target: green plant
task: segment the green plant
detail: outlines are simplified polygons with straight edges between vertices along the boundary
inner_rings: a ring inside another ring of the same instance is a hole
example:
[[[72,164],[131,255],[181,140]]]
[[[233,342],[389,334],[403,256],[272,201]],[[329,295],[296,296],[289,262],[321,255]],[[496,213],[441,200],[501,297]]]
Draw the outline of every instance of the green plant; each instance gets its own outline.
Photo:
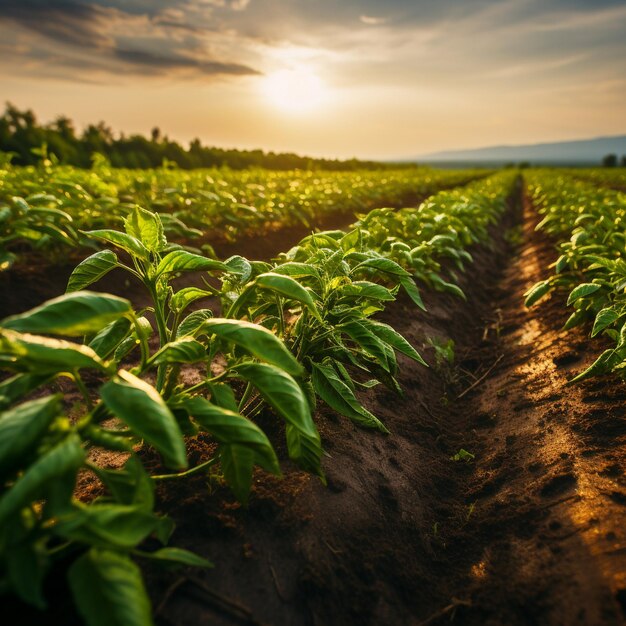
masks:
[[[626,198],[623,194],[606,189],[600,189],[569,177],[535,172],[529,177],[530,191],[534,202],[544,216],[537,228],[542,229],[559,239],[559,256],[554,265],[554,273],[548,278],[534,285],[526,294],[525,306],[531,306],[555,289],[570,291],[567,304],[574,309],[563,328],[568,329],[592,320],[591,337],[604,334],[614,342],[614,347],[607,349],[586,369],[575,377],[571,382],[579,381],[592,376],[614,372],[624,376],[626,369],[626,272],[624,218]]]
[[[481,170],[457,171],[436,171],[425,168],[381,171],[327,172],[311,171],[273,172],[261,169],[238,171],[211,169],[181,170],[168,167],[145,170],[114,168],[102,156],[95,156],[91,170],[54,164],[45,147],[37,150],[43,159],[39,167],[13,167],[7,157],[0,161],[0,218],[4,207],[9,207],[14,215],[0,224],[0,255],[12,260],[32,247],[50,254],[53,261],[58,259],[58,250],[75,244],[88,245],[90,241],[74,236],[77,230],[119,228],[136,203],[159,214],[167,235],[184,241],[201,236],[232,241],[241,236],[296,224],[309,225],[331,214],[364,211],[383,204],[399,206],[425,197],[442,188],[464,183],[489,173]],[[26,213],[12,201],[14,197],[23,199],[29,206],[63,212],[63,217],[47,214],[45,226],[51,223],[61,231],[54,235],[25,228],[42,222],[38,211]]]
[[[97,252],[78,266],[70,278],[67,294],[0,323],[0,367],[14,375],[0,384],[0,460],[0,577],[2,589],[14,591],[27,602],[43,607],[42,579],[54,560],[73,558],[68,575],[77,606],[89,624],[149,624],[149,607],[134,556],[184,564],[208,566],[209,562],[183,550],[167,548],[147,553],[137,547],[151,534],[166,544],[173,527],[171,520],[154,512],[154,482],[181,479],[208,469],[219,460],[225,479],[242,500],[247,498],[254,464],[276,474],[280,472],[275,452],[263,432],[245,416],[247,406],[238,405],[232,387],[224,382],[251,384],[286,422],[289,454],[306,469],[320,474],[321,445],[305,396],[292,375],[300,376],[304,370],[276,336],[261,326],[238,320],[213,318],[208,309],[185,314],[197,294],[185,291],[174,292],[168,285],[175,274],[190,270],[236,273],[229,265],[168,246],[158,216],[136,208],[126,222],[126,232],[98,231],[90,235],[115,244],[130,255],[131,264],[122,263],[112,251]],[[117,266],[140,278],[155,299],[151,311],[135,312],[126,299],[82,290]],[[215,457],[188,470],[183,433],[209,432],[219,444]],[[107,490],[106,495],[86,504],[74,497],[78,475],[86,471],[96,476]],[[72,382],[83,400],[80,412],[69,419],[60,394],[52,392],[62,378]],[[148,476],[141,463],[142,442],[153,446],[173,473]],[[99,447],[129,456],[122,470],[112,470],[96,465],[89,450]],[[186,387],[178,377],[182,366],[192,363],[207,368],[202,383]],[[153,316],[160,338],[154,351],[149,342],[153,324],[142,313]],[[211,371],[211,363],[219,351],[223,360],[220,372]],[[27,398],[38,388],[49,393],[33,401]],[[83,344],[53,337],[87,337]],[[130,370],[121,367],[122,360],[138,359]],[[153,372],[157,383],[149,384]]]
[[[445,368],[448,368],[454,364],[455,356],[455,342],[450,338],[446,339],[435,337],[430,337],[428,340],[429,345],[433,346],[435,353],[435,362],[438,369],[441,370]]]
[[[463,460],[464,461],[469,462],[475,459],[475,455],[462,448],[458,452],[453,455],[450,459],[454,461],[459,461]]]

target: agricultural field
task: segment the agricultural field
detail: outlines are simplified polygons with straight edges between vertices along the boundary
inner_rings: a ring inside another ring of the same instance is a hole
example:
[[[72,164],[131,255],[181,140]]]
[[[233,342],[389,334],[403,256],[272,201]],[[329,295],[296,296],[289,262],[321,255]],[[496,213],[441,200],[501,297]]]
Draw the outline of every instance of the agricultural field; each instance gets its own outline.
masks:
[[[0,168],[0,265],[11,265],[20,249],[32,248],[45,254],[52,260],[65,257],[71,247],[93,245],[93,240],[83,236],[81,231],[88,229],[122,228],[124,220],[134,205],[159,213],[166,235],[179,240],[226,242],[254,233],[267,233],[288,227],[297,227],[292,236],[306,233],[311,226],[324,227],[348,226],[357,214],[381,206],[398,207],[415,204],[436,191],[486,176],[488,170],[440,171],[428,168],[351,172],[325,172],[321,171],[275,172],[260,169],[237,172],[222,169],[185,171],[169,167],[150,170],[113,169],[101,156],[90,170],[52,164],[48,158],[39,167],[12,167],[9,162]]]
[[[26,624],[137,626],[181,624],[399,624],[621,624],[626,617],[626,386],[626,197],[619,176],[598,170],[563,169],[320,171],[117,169],[98,159],[90,171],[49,162],[24,168],[6,163],[0,170],[0,264],[0,588],[5,609]]]

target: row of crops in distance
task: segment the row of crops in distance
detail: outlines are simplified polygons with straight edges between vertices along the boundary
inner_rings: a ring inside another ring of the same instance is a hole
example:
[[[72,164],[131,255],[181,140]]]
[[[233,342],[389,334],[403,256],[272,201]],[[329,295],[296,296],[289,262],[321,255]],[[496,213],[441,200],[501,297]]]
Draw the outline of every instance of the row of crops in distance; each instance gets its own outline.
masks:
[[[574,380],[581,380],[591,376],[615,372],[624,377],[626,370],[626,238],[626,194],[577,179],[568,174],[557,175],[552,171],[537,170],[528,172],[526,179],[531,200],[543,218],[537,226],[558,241],[559,256],[554,265],[554,272],[552,276],[534,286],[527,295],[526,303],[530,306],[555,289],[569,290],[568,304],[573,310],[564,328],[571,328],[592,320],[591,336],[606,335],[614,346],[604,351],[592,365],[578,375]]]
[[[622,167],[608,168],[581,168],[560,170],[563,174],[593,183],[600,186],[626,191],[626,168]]]
[[[163,168],[151,170],[112,169],[106,162],[96,160],[93,169],[87,170],[66,166],[14,167],[7,165],[0,168],[0,267],[7,269],[15,259],[15,253],[31,247],[50,252],[52,260],[69,245],[89,244],[80,231],[92,229],[121,228],[125,218],[134,205],[159,213],[165,231],[170,238],[185,240],[197,238],[234,240],[242,235],[298,224],[312,226],[330,215],[364,212],[376,207],[414,205],[433,192],[461,184],[488,174],[486,170],[438,171],[427,168],[337,173],[311,171],[275,172],[260,169],[241,171],[219,170],[183,170]]]
[[[278,476],[282,472],[274,446],[254,418],[267,410],[284,422],[287,454],[298,466],[324,480],[322,443],[314,415],[319,401],[364,428],[384,433],[389,429],[358,400],[361,389],[382,384],[397,392],[398,352],[423,364],[416,349],[392,327],[373,318],[404,290],[418,309],[424,309],[418,285],[450,290],[463,296],[453,278],[471,259],[470,246],[488,240],[488,226],[498,221],[519,181],[515,172],[503,172],[458,190],[440,192],[418,208],[397,212],[381,211],[365,216],[349,231],[328,231],[310,235],[271,264],[236,256],[220,261],[169,244],[159,214],[136,207],[126,217],[123,230],[98,230],[86,234],[108,247],[80,262],[69,279],[67,293],[32,310],[0,321],[0,366],[6,377],[0,384],[0,587],[41,608],[46,605],[42,584],[54,561],[69,563],[68,580],[76,606],[89,625],[144,626],[152,623],[150,605],[137,561],[211,567],[205,557],[167,545],[174,523],[155,509],[155,487],[162,481],[181,481],[198,474],[217,473],[243,503],[248,498],[255,466]],[[120,268],[140,279],[153,301],[150,310],[134,310],[129,300],[87,289],[113,268]],[[212,457],[189,468],[186,446],[200,433],[216,442]],[[103,484],[107,494],[87,503],[75,498],[77,478],[88,473]],[[173,278],[196,271],[212,277],[204,289],[172,286]],[[101,449],[126,458],[122,469],[113,470],[99,463]],[[164,469],[154,472],[154,463],[144,464],[148,448],[159,452]],[[219,318],[211,308],[189,309],[208,298],[219,299]],[[57,391],[61,381],[83,400],[71,402]],[[196,383],[180,374],[188,367],[196,368]]]

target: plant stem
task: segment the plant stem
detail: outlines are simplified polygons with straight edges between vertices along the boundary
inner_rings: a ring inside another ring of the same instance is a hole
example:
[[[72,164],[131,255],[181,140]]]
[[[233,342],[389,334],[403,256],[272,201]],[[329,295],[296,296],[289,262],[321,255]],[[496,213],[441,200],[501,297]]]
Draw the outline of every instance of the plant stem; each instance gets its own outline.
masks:
[[[165,400],[169,398],[178,380],[178,376],[181,368],[179,364],[174,364],[170,369],[168,373],[162,395]]]
[[[73,379],[77,387],[81,393],[87,405],[88,412],[93,409],[93,404],[88,391],[82,379],[77,371],[72,373]]]
[[[253,391],[253,387],[251,383],[249,382],[248,382],[243,395],[239,403],[238,408],[240,412],[249,399]]]
[[[190,469],[183,472],[171,474],[155,475],[151,476],[152,480],[159,481],[175,480],[193,475],[217,463],[218,459],[215,457]]]

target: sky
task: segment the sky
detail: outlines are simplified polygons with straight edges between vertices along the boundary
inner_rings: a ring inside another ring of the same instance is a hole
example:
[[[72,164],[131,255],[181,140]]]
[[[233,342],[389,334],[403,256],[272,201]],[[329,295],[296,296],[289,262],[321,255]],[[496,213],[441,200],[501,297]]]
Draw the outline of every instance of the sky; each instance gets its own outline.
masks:
[[[183,144],[197,137],[208,145],[296,152],[316,156],[396,159],[443,150],[626,134],[626,1],[606,0],[291,0],[0,0],[0,98],[22,108],[32,108],[41,122],[63,114],[73,119],[78,128],[103,120],[116,131],[147,134],[154,125]]]

